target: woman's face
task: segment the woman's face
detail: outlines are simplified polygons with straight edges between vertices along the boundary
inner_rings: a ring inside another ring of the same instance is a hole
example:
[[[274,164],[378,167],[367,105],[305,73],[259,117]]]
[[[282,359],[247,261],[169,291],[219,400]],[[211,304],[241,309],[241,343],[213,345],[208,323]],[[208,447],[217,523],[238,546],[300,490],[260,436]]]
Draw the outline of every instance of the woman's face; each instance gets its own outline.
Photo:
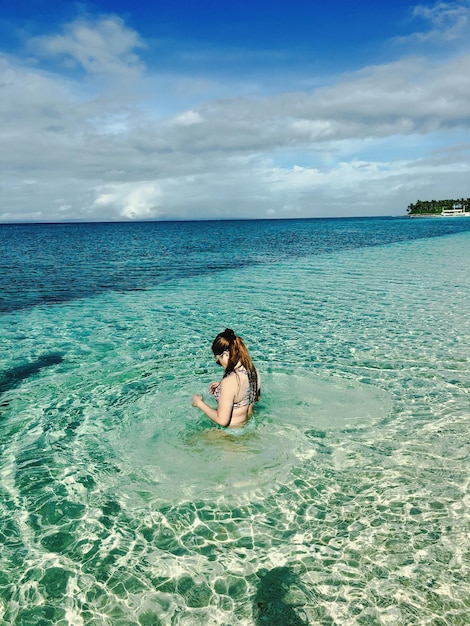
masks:
[[[225,369],[226,369],[229,359],[229,353],[228,351],[224,351],[224,352],[218,355],[215,355],[215,359],[217,363]]]

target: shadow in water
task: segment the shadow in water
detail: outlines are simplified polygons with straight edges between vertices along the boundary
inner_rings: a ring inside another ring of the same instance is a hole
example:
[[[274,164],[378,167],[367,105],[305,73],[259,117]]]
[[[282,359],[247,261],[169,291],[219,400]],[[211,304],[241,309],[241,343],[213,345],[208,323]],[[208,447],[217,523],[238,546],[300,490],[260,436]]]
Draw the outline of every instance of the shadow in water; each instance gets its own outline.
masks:
[[[253,614],[255,626],[307,626],[308,622],[300,617],[294,609],[299,603],[293,601],[292,592],[295,588],[302,589],[302,584],[297,574],[288,567],[277,567],[271,570],[260,570],[257,574],[260,579],[258,590],[254,599]]]
[[[6,371],[0,374],[0,394],[4,393],[17,387],[25,380],[33,376],[44,368],[59,364],[64,361],[63,355],[59,353],[51,353],[42,356],[30,363],[24,364]]]

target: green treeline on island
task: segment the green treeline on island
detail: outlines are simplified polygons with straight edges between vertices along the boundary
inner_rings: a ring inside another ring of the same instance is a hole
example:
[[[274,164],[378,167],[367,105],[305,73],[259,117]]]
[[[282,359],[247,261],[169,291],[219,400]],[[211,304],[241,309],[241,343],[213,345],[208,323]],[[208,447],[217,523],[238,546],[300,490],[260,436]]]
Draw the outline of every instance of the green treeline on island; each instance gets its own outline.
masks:
[[[466,212],[470,212],[470,198],[465,199],[463,198],[456,200],[454,199],[422,201],[418,199],[416,203],[412,203],[408,206],[407,211],[408,215],[440,215],[443,210],[448,210],[461,209]]]

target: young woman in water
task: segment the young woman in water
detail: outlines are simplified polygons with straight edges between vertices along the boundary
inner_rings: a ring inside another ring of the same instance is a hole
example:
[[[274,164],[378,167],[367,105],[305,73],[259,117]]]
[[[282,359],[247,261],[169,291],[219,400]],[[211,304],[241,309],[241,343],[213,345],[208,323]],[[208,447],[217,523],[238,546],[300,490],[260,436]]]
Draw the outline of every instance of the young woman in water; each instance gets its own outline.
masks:
[[[203,411],[209,418],[220,426],[232,428],[240,428],[248,422],[253,413],[253,405],[260,397],[260,384],[259,375],[241,338],[235,334],[233,330],[228,328],[216,337],[212,345],[212,349],[216,362],[224,368],[225,372],[220,382],[212,382],[209,386],[209,391],[217,401],[217,409],[213,409],[205,403],[201,394],[194,395],[192,399],[192,405]]]

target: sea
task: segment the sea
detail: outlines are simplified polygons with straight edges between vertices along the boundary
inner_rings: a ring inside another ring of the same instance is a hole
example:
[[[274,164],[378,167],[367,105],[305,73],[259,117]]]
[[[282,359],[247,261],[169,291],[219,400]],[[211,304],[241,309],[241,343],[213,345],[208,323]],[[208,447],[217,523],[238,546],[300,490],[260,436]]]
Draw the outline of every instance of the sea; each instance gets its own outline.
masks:
[[[470,218],[377,218],[119,223],[3,224],[0,233],[0,624],[19,626],[411,626],[465,626],[470,623]],[[209,403],[208,384],[221,376],[210,349],[214,337],[228,326],[242,336],[262,377],[262,394],[250,427],[231,433],[217,427],[190,403],[193,393],[203,393]]]

